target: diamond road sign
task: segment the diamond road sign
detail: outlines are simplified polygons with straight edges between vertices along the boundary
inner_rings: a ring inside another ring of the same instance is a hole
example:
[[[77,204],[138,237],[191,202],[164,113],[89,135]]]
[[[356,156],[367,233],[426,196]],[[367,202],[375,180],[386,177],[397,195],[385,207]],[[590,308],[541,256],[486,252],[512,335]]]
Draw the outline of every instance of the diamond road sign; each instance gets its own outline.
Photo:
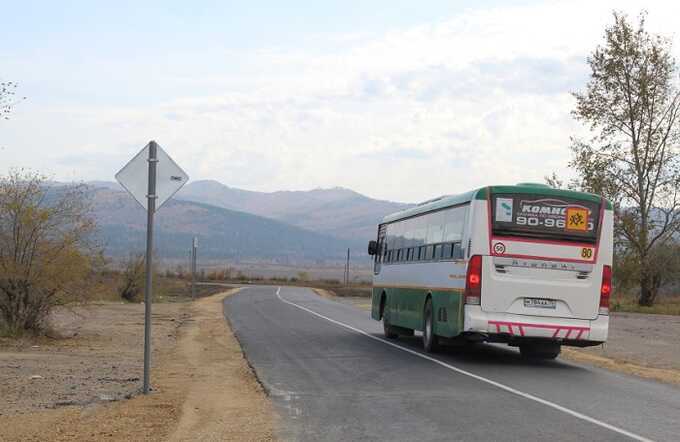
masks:
[[[144,209],[148,208],[147,188],[148,188],[149,165],[148,161],[149,155],[149,143],[115,175],[116,180],[123,186]],[[189,177],[170,157],[159,145],[157,151],[156,182],[156,196],[155,209],[157,210],[183,186],[188,181]]]

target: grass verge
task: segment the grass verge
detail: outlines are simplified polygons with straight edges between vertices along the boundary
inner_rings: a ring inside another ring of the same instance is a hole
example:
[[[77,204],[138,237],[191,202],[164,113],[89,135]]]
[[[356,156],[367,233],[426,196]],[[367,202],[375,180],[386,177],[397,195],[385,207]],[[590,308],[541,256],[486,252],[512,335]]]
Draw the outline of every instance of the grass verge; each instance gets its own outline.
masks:
[[[680,315],[680,296],[665,296],[657,299],[655,305],[647,307],[639,305],[636,297],[631,295],[616,293],[611,300],[611,310],[615,312],[623,312],[640,313],[653,314],[676,315]]]
[[[649,367],[632,363],[627,361],[590,354],[575,348],[563,347],[561,357],[574,362],[588,364],[614,371],[644,378],[677,385],[680,385],[680,370],[664,369]]]

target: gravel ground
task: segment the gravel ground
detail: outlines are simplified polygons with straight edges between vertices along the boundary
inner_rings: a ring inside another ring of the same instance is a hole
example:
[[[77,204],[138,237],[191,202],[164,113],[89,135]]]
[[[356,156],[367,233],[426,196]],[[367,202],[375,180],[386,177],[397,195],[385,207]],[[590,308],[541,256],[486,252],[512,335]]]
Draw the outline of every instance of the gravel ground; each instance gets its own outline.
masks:
[[[680,316],[661,315],[634,313],[613,313],[610,318],[610,331],[608,341],[602,346],[586,348],[581,351],[595,355],[629,362],[660,369],[671,369],[680,370]]]
[[[54,328],[66,336],[59,339],[7,340],[0,342],[0,428],[0,441],[38,441],[143,440],[147,441],[242,440],[273,440],[275,417],[269,401],[246,362],[239,345],[222,316],[224,293],[192,302],[154,305],[153,328],[154,354],[151,373],[152,394],[140,395],[142,370],[144,309],[142,304],[100,304],[68,310],[60,309],[54,313]]]
[[[45,338],[22,339],[18,341],[7,339],[0,340],[0,404],[0,415],[10,415],[31,412],[37,409],[115,401],[129,397],[139,391],[143,371],[143,307],[139,304],[123,304],[107,303],[69,309],[63,308],[56,309],[51,318],[52,327],[63,337],[57,339]],[[153,311],[153,349],[157,351],[174,345],[176,338],[176,330],[186,316],[186,304],[155,304]]]

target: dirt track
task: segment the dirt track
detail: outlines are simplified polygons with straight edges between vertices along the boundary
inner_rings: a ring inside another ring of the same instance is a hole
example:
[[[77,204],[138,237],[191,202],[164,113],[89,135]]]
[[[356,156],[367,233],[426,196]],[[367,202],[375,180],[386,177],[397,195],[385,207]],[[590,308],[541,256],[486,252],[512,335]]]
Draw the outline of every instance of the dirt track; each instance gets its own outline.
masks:
[[[135,392],[139,388],[141,372],[141,324],[144,306],[111,304],[89,307],[80,313],[78,334],[70,339],[24,342],[22,346],[3,344],[0,348],[0,396],[8,399],[0,402],[0,440],[271,440],[273,436],[274,415],[269,403],[243,357],[240,347],[222,317],[222,294],[202,299],[194,303],[154,305],[154,365],[152,371],[153,394],[146,396],[138,395],[129,400],[109,401]],[[70,330],[69,321],[62,316],[64,330]],[[60,403],[63,397],[78,404]],[[123,373],[130,377],[114,382]],[[43,378],[30,378],[39,372]]]

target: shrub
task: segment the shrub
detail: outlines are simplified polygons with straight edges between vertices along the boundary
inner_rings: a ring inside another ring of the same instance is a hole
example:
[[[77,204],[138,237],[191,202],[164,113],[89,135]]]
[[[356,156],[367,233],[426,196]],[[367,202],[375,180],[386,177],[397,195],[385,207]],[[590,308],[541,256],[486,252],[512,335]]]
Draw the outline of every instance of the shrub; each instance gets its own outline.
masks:
[[[121,282],[118,288],[118,292],[121,298],[130,302],[137,301],[144,290],[145,282],[145,258],[143,254],[131,254],[126,261],[124,269],[121,274]]]
[[[81,185],[59,186],[50,187],[44,176],[35,173],[13,170],[6,176],[0,177],[0,322],[5,334],[15,335],[28,331],[35,333],[44,330],[48,316],[53,306],[68,301],[83,300],[87,292],[85,285],[94,267],[101,259],[99,248],[91,238],[96,225],[90,214],[90,206],[86,187]]]

